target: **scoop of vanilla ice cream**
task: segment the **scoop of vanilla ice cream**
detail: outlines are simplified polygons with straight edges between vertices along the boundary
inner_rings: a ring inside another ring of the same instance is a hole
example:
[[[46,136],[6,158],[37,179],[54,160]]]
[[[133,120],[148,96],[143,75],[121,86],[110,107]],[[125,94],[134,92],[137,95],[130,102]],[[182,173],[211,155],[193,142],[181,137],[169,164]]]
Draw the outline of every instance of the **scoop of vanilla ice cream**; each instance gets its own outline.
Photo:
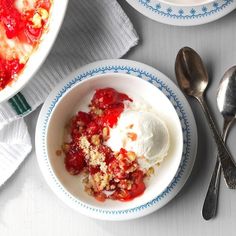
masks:
[[[106,144],[114,151],[119,151],[121,147],[127,150],[135,152],[138,157],[138,161],[141,167],[142,168],[147,169],[152,166],[159,162],[163,161],[168,152],[169,147],[170,143],[168,130],[166,126],[163,121],[161,121],[155,113],[148,111],[129,110],[125,110],[120,116],[116,127],[110,129],[110,137]]]

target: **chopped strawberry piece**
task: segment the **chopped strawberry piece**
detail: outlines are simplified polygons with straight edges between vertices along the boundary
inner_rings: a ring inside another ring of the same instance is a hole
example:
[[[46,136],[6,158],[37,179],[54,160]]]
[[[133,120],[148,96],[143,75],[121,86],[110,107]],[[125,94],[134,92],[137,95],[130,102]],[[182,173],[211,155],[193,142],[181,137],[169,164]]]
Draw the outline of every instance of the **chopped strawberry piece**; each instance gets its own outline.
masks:
[[[72,153],[67,154],[66,158],[65,159],[65,165],[68,172],[72,175],[76,175],[80,173],[86,165],[84,154],[81,152],[80,152],[72,154]]]
[[[106,88],[104,89],[100,89],[96,90],[96,92],[93,98],[92,99],[91,103],[96,107],[103,109],[109,108],[113,105],[122,104],[122,102],[126,100],[128,101],[132,101],[127,95],[120,93],[118,93],[115,89],[111,88]]]
[[[95,196],[96,200],[101,201],[99,202],[104,202],[105,201],[107,197],[106,194],[102,193],[104,192],[98,192],[100,193],[96,193]]]
[[[14,80],[15,75],[21,71],[23,69],[24,65],[25,64],[20,64],[19,60],[17,59],[9,60],[5,60],[0,58],[0,90],[6,87],[6,85],[10,83],[13,79]]]

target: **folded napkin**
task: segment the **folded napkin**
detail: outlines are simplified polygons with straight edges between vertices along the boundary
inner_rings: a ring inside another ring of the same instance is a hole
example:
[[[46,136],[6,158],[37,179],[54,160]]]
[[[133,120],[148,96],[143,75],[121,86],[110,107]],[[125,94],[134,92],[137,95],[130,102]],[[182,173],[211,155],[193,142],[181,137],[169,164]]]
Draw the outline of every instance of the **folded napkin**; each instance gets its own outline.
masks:
[[[0,105],[0,187],[11,176],[29,153],[32,148],[29,134],[25,123],[23,117],[35,110],[39,105],[43,103],[50,92],[55,86],[59,82],[74,70],[81,66],[90,62],[102,59],[117,58],[122,56],[132,47],[138,43],[138,37],[131,23],[116,0],[70,0],[65,20],[53,49],[41,69],[23,90],[7,102]]]

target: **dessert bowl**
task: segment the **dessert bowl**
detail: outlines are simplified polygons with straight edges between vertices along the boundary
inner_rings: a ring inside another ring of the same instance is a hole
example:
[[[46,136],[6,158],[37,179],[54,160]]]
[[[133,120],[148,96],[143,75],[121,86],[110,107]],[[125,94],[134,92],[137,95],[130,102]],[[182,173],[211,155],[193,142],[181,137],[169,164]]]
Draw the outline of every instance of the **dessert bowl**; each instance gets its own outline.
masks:
[[[134,209],[149,203],[164,191],[175,177],[181,163],[183,151],[183,136],[181,124],[175,108],[165,94],[155,86],[144,80],[130,74],[114,73],[96,75],[77,83],[70,88],[68,84],[63,86],[58,86],[64,91],[63,95],[58,95],[58,87],[48,98],[49,104],[52,100],[54,104],[49,106],[47,100],[40,114],[36,130],[36,151],[40,167],[47,182],[52,189],[66,204],[84,214],[96,218],[110,220],[125,220],[138,217],[147,214],[147,212],[132,216],[126,215],[119,217],[120,212],[129,211],[129,209]],[[145,192],[140,196],[130,201],[122,202],[120,201],[108,200],[101,202],[90,196],[84,190],[81,175],[73,176],[66,171],[64,161],[64,156],[58,156],[56,151],[61,149],[61,145],[63,144],[65,129],[74,114],[80,110],[86,110],[92,95],[96,89],[104,88],[110,87],[129,96],[141,96],[152,108],[165,123],[169,130],[170,146],[167,157],[165,159],[155,171],[154,175],[145,182],[146,186]],[[77,76],[78,72],[70,76],[71,81]],[[117,217],[110,217],[109,214],[118,214]],[[151,213],[156,208],[152,208],[148,213]],[[96,213],[107,212],[108,214],[98,214]],[[48,164],[45,168],[45,160]],[[41,143],[42,138],[45,142]]]
[[[54,0],[51,8],[47,27],[40,40],[41,41],[37,47],[32,53],[29,58],[24,68],[14,81],[7,85],[4,89],[0,90],[0,103],[12,97],[26,85],[33,77],[45,60],[51,49],[55,41],[61,27],[64,17],[67,8],[68,0],[61,1],[59,0]]]

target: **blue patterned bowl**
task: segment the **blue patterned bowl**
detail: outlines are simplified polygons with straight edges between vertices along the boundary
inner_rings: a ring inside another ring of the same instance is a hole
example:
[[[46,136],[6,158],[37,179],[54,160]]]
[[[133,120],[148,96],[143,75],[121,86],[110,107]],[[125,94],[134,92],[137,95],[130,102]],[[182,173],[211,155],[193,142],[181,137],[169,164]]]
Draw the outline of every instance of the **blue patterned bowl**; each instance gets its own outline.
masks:
[[[147,215],[165,205],[177,194],[184,184],[190,173],[195,159],[197,143],[197,135],[195,122],[188,104],[182,94],[172,82],[162,74],[155,70],[140,63],[123,60],[112,60],[93,63],[75,72],[55,88],[49,96],[42,109],[39,116],[36,131],[36,151],[40,167],[46,181],[59,198],[69,206],[83,214],[95,218],[107,220],[126,220]],[[63,142],[64,128],[74,113],[81,109],[86,109],[92,93],[95,89],[104,87],[112,87],[129,95],[138,95],[142,97],[146,100],[166,123],[170,133],[171,145],[168,155],[166,159],[157,170],[155,175],[147,183],[147,188],[143,195],[131,201],[126,203],[108,200],[103,203],[97,201],[92,197],[88,196],[84,191],[80,176],[72,176],[67,173],[64,166],[64,158],[56,156],[56,150],[60,149]]]
[[[148,17],[159,22],[172,25],[184,26],[188,26],[197,25],[208,23],[218,19],[226,15],[232,11],[236,8],[236,0],[182,0],[126,0],[129,4],[133,6],[136,10]]]

